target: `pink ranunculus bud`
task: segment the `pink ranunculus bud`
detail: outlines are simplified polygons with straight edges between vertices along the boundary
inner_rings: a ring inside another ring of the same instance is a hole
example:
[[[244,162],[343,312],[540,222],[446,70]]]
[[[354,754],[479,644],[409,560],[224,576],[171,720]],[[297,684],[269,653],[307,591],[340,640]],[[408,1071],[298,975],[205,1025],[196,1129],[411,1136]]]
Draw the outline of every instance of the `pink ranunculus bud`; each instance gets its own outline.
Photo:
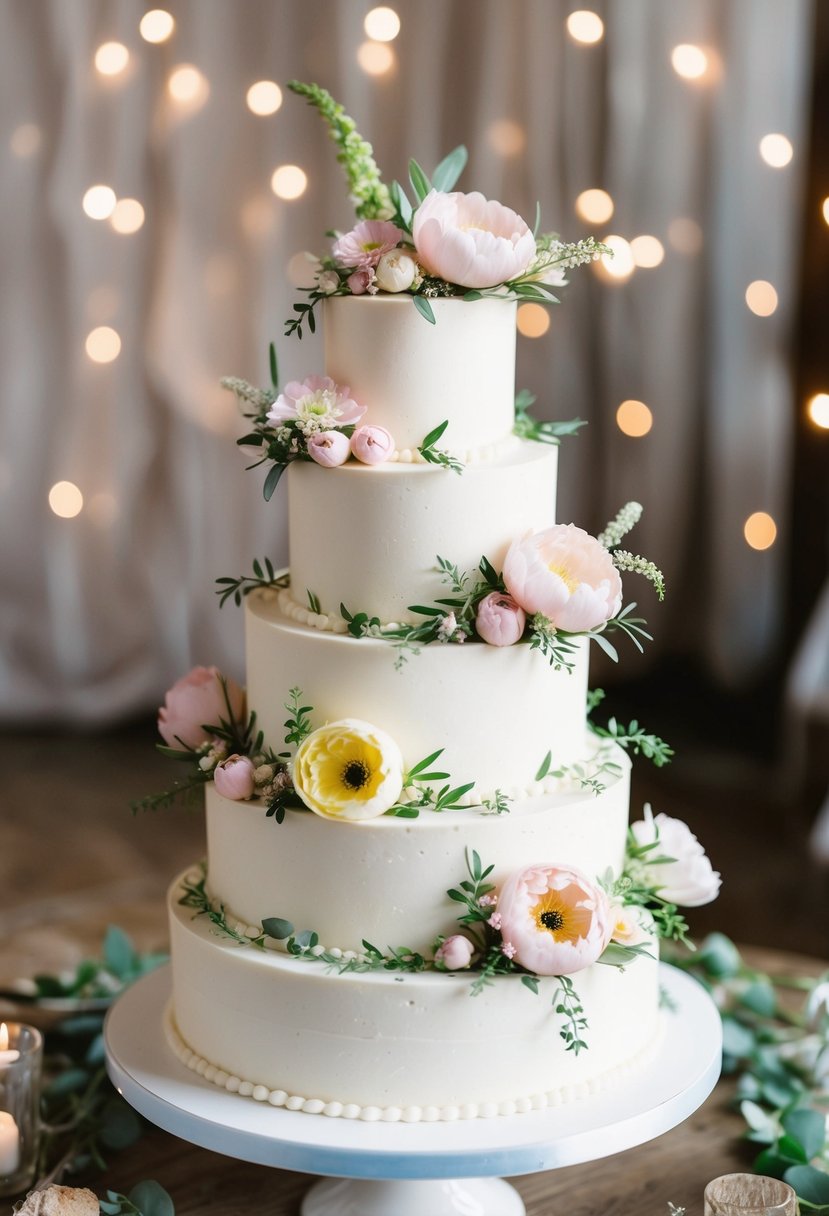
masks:
[[[327,468],[340,466],[348,460],[351,453],[349,438],[340,431],[328,430],[308,436],[306,444],[308,454],[316,463]]]
[[[389,459],[393,453],[395,446],[393,438],[389,431],[382,427],[374,425],[364,425],[357,428],[351,436],[351,450],[354,456],[363,463],[371,465],[381,463]]]
[[[255,766],[248,756],[233,754],[216,766],[214,773],[215,790],[224,797],[233,800],[245,800],[253,797],[255,785],[254,778]]]
[[[512,210],[493,200],[488,200],[480,193],[446,193],[432,190],[414,212],[412,234],[419,261],[428,272],[451,283],[474,289],[482,289],[496,286],[518,277],[529,267],[536,253],[536,242],[526,222]]]
[[[203,728],[219,725],[221,720],[228,721],[230,714],[238,722],[243,721],[245,714],[245,692],[229,678],[225,680],[227,700],[223,688],[221,674],[215,666],[195,668],[176,682],[166,694],[164,706],[159,709],[158,730],[169,747],[179,750],[194,749],[209,741],[211,733]]]
[[[548,618],[556,628],[575,633],[587,632],[601,627],[620,610],[622,602],[621,579],[610,554],[598,540],[572,524],[559,524],[534,534],[530,533],[512,542],[504,561],[503,576],[507,589],[517,603],[529,614],[539,613]]]
[[[480,637],[487,643],[497,646],[507,646],[518,642],[522,636],[526,625],[526,615],[524,611],[510,595],[498,592],[492,592],[483,598],[478,605],[476,617],[476,629]]]
[[[359,269],[347,277],[347,284],[349,289],[353,295],[361,295],[365,293],[374,282],[374,274],[372,269]]]
[[[469,968],[474,951],[473,945],[467,937],[457,934],[445,939],[435,954],[435,963],[442,969],[450,972]]]

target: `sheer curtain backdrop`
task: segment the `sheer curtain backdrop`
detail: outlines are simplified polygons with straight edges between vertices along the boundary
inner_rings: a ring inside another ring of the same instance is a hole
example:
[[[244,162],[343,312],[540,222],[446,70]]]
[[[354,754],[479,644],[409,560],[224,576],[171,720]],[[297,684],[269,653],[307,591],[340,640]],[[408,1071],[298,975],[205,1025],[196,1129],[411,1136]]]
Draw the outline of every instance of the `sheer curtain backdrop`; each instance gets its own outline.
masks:
[[[244,104],[255,80],[316,79],[343,102],[371,143],[386,178],[403,178],[410,155],[430,167],[456,143],[467,143],[471,159],[460,188],[482,190],[532,218],[540,198],[543,225],[573,240],[586,232],[657,235],[667,252],[661,265],[612,283],[589,268],[576,273],[546,337],[519,339],[518,387],[532,389],[545,416],[587,418],[591,426],[563,444],[558,516],[596,530],[629,498],[646,506],[632,545],[665,569],[669,593],[657,621],[657,646],[692,649],[734,683],[763,666],[777,639],[784,596],[792,407],[788,352],[795,300],[810,64],[811,0],[627,0],[593,5],[605,22],[604,40],[580,46],[564,32],[571,3],[555,0],[393,0],[402,21],[391,72],[371,77],[356,64],[368,4],[360,0],[170,0],[176,31],[158,46],[140,38],[140,0],[0,0],[0,138],[5,204],[0,250],[0,563],[0,710],[5,720],[105,721],[157,703],[168,684],[194,662],[211,662],[241,676],[242,617],[231,607],[217,611],[214,577],[247,572],[254,554],[286,560],[285,493],[263,503],[260,472],[246,474],[234,441],[241,432],[234,400],[217,386],[224,373],[267,380],[267,342],[277,338],[283,379],[321,370],[321,343],[280,338],[296,294],[297,251],[322,249],[325,229],[350,226],[353,217],[333,151],[318,117],[288,92],[277,114],[257,118]],[[146,221],[130,235],[85,215],[81,198],[97,182],[142,203]],[[592,230],[573,211],[577,194],[595,186],[615,201],[613,220]],[[623,399],[644,400],[653,412],[653,430],[640,440],[621,434],[614,413]],[[671,66],[671,48],[687,42],[708,48],[710,69],[701,81],[682,79]],[[279,200],[270,189],[271,173],[281,164],[299,164],[308,175],[307,191],[296,201]],[[745,545],[742,523],[756,510],[771,514],[778,542],[761,553]],[[786,134],[795,149],[791,164],[776,170],[760,159],[758,141],[769,132]],[[757,279],[773,283],[780,303],[771,316],[757,317],[745,306],[745,287]],[[63,480],[80,488],[84,509],[68,520],[49,509],[49,488]],[[87,335],[104,325],[121,338],[117,359],[99,364],[86,354]],[[112,40],[131,52],[126,69],[109,78],[95,69],[95,49]],[[166,88],[171,71],[185,63],[199,69],[195,98],[177,102]]]

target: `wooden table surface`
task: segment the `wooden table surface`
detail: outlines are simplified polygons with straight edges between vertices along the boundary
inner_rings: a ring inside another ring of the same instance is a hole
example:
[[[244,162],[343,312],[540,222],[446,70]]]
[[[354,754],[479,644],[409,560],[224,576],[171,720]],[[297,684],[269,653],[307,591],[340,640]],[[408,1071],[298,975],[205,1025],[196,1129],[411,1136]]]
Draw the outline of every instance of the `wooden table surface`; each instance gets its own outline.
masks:
[[[592,1163],[512,1179],[532,1216],[668,1216],[668,1200],[687,1209],[688,1216],[701,1216],[703,1188],[710,1179],[726,1173],[749,1171],[757,1147],[740,1140],[744,1125],[732,1106],[733,1082],[722,1081],[702,1107],[682,1125],[646,1145]],[[155,1128],[129,1149],[114,1155],[108,1173],[90,1182],[100,1196],[106,1186],[124,1192],[141,1179],[156,1178],[172,1195],[178,1216],[250,1216],[251,1212],[274,1216],[298,1216],[301,1199],[312,1180],[309,1176],[244,1163],[189,1145]],[[747,962],[771,973],[794,975],[819,974],[826,966],[813,959],[752,948],[744,952]],[[0,973],[4,952],[0,946]]]

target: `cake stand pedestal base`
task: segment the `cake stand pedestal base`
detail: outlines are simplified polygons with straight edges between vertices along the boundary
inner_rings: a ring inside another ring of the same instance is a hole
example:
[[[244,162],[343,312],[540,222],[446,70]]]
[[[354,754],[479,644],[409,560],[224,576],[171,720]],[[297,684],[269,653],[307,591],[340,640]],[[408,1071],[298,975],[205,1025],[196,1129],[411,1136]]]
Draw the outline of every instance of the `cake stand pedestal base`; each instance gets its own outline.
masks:
[[[516,1190],[502,1179],[482,1179],[427,1181],[373,1181],[342,1179],[327,1179],[312,1185],[301,1206],[301,1216],[428,1216],[526,1216],[526,1209]]]
[[[210,1150],[250,1162],[324,1176],[327,1180],[310,1188],[301,1209],[302,1216],[524,1216],[525,1208],[517,1192],[497,1175],[515,1176],[596,1160],[649,1141],[682,1122],[705,1101],[720,1075],[722,1021],[708,994],[693,978],[662,964],[659,981],[665,996],[663,1031],[648,1060],[631,1068],[630,1081],[563,1105],[516,1116],[417,1124],[366,1122],[304,1114],[247,1099],[218,1088],[179,1062],[166,1042],[163,1025],[171,994],[170,967],[163,967],[131,985],[110,1010],[104,1028],[108,1072],[114,1085],[141,1114],[170,1133]]]

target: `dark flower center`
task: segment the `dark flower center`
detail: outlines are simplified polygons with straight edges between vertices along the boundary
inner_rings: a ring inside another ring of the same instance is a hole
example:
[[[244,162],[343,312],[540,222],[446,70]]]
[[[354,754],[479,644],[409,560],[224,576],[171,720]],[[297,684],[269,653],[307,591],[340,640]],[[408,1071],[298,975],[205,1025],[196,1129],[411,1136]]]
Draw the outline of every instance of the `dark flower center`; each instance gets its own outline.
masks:
[[[543,911],[539,918],[542,925],[551,931],[555,931],[563,927],[564,919],[560,911],[556,910]]]
[[[357,760],[350,760],[345,766],[342,775],[343,784],[348,788],[352,790],[360,790],[369,782],[371,774],[368,766],[365,762]]]

